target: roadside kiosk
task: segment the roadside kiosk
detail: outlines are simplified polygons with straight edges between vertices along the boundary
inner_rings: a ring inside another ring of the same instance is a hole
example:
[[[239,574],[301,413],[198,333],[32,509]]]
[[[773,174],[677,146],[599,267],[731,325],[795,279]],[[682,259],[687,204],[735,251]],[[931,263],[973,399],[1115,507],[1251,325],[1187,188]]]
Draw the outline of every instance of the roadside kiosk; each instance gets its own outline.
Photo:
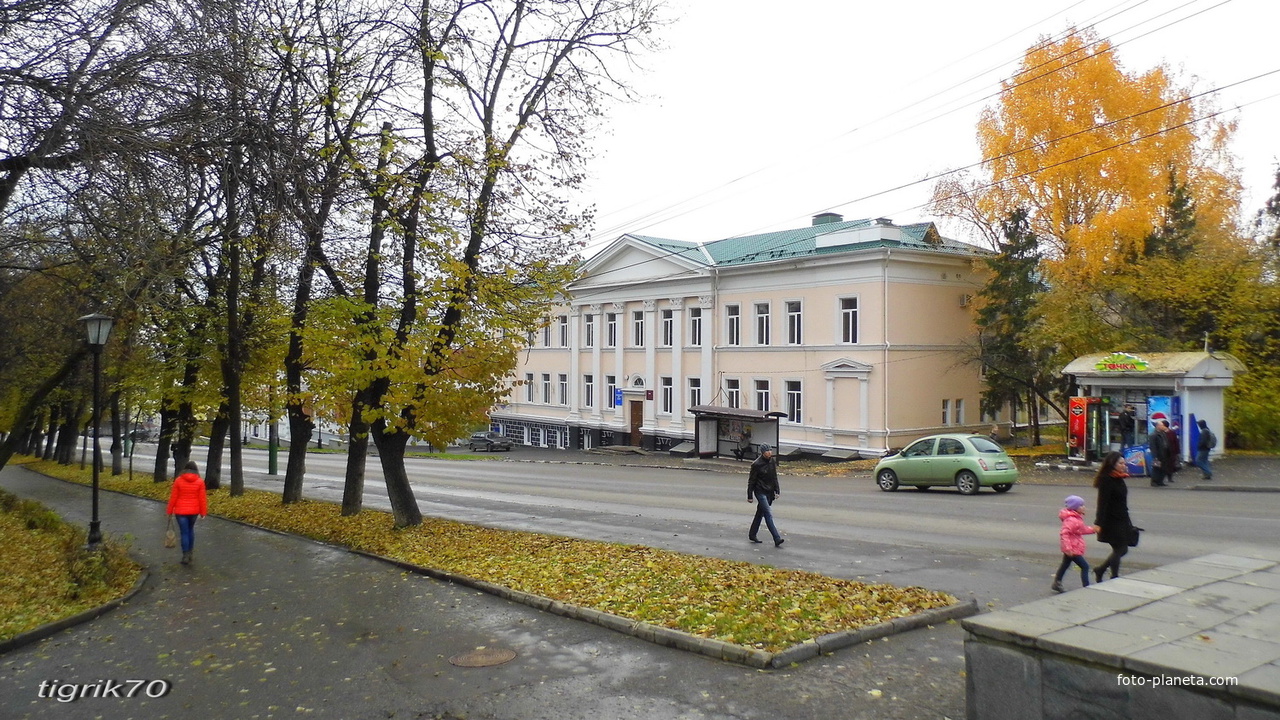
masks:
[[[689,408],[689,412],[695,416],[695,454],[701,458],[725,456],[741,459],[754,459],[758,454],[760,444],[767,444],[776,449],[778,445],[778,418],[786,417],[786,413],[775,411],[768,412],[741,408],[733,408],[711,405],[698,405]]]
[[[1163,419],[1179,434],[1183,461],[1192,459],[1199,436],[1198,420],[1203,419],[1219,438],[1223,437],[1224,391],[1233,384],[1234,376],[1247,371],[1242,362],[1227,353],[1215,352],[1129,353],[1113,352],[1082,356],[1069,363],[1062,371],[1077,388],[1078,394],[1069,398],[1067,455],[1070,462],[1093,463],[1112,450],[1123,452],[1130,475],[1147,475],[1151,462],[1148,438],[1157,421]],[[1220,441],[1210,456],[1222,455],[1222,445]]]

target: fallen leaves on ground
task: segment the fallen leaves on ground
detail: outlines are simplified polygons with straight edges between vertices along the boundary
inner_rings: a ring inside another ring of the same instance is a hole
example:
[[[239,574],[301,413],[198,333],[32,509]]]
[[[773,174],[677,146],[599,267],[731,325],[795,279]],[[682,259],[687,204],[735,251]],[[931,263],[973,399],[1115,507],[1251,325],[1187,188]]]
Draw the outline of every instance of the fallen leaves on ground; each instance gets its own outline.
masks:
[[[956,603],[954,596],[922,588],[863,583],[807,572],[679,553],[641,546],[585,540],[486,527],[429,517],[419,526],[396,530],[390,513],[367,510],[354,517],[343,517],[337,504],[307,500],[284,506],[279,495],[252,489],[235,498],[222,488],[209,494],[209,513],[485,581],[537,595],[752,648],[776,651],[829,633],[860,628]],[[167,501],[169,483],[153,483],[149,476],[99,478],[103,488]],[[34,463],[31,469],[65,479],[86,483],[88,472],[54,463]]]
[[[23,500],[0,489],[0,566],[5,569],[0,575],[0,641],[101,605],[124,595],[137,580],[142,568],[129,559],[125,549],[113,542],[104,543],[99,553],[85,550],[86,531],[66,524],[55,514],[35,501]]]

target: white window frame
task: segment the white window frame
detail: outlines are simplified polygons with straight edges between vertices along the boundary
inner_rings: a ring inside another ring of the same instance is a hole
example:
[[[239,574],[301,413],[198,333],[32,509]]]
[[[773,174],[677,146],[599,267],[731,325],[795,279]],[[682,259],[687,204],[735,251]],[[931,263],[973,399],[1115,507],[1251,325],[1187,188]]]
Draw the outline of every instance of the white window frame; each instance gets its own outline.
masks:
[[[859,344],[859,298],[855,296],[838,298],[839,325],[838,323],[840,335],[837,341],[841,344]],[[846,306],[846,303],[851,303],[851,307]]]
[[[526,402],[531,403],[535,402],[535,381],[533,373],[525,373],[525,377],[526,391],[525,396]]]
[[[756,409],[766,413],[770,410],[771,400],[771,384],[769,379],[756,379],[753,384],[755,393]]]
[[[741,306],[737,304],[725,305],[726,319],[726,345],[731,346],[741,346]]]
[[[589,348],[593,348],[595,344],[595,313],[586,313],[584,316],[584,347]]]
[[[617,317],[618,313],[606,313],[606,346],[612,348],[617,347],[618,343],[617,324]]]
[[[550,316],[548,316],[543,327],[543,338],[542,347],[552,347],[552,321]]]
[[[542,395],[543,399],[543,403],[548,405],[552,403],[551,378],[551,373],[542,373],[542,379],[543,391]]]
[[[786,397],[787,418],[788,422],[799,424],[803,422],[803,390],[802,381],[796,380],[789,380],[784,382]]]
[[[557,320],[559,327],[559,347],[569,347],[569,323],[567,315],[560,315]]]
[[[584,396],[583,394],[583,406],[589,408],[594,407],[594,374],[585,374],[583,377]]]
[[[725,378],[725,383],[726,405],[731,408],[741,408],[741,384],[739,378]]]
[[[674,310],[670,309],[664,309],[660,311],[661,313],[661,341],[660,345],[663,347],[672,347],[674,340]]]
[[[803,308],[802,301],[796,300],[785,301],[784,306],[787,318],[787,331],[788,335],[787,339],[789,345],[799,345],[803,344]]]
[[[964,413],[965,409],[964,398],[958,398],[954,400],[954,406],[955,424],[963,426],[965,423]]]
[[[702,331],[703,327],[702,318],[702,309],[698,307],[694,307],[688,309],[689,319],[689,346],[698,347],[702,345]]]
[[[757,346],[769,346],[771,343],[771,304],[767,302],[755,302],[753,308],[755,321],[754,325],[755,331],[755,342]]]
[[[633,347],[644,347],[644,311],[632,311]]]
[[[605,375],[606,387],[606,398],[605,407],[611,409],[615,408],[616,406],[614,398],[617,386],[616,379],[616,375]]]
[[[951,403],[950,399],[942,399],[942,426],[951,426]]]
[[[660,376],[660,412],[666,414],[672,414],[674,406],[674,389],[673,378],[670,376]]]
[[[686,409],[692,407],[697,406],[702,404],[702,389],[700,377],[687,377],[688,403]]]

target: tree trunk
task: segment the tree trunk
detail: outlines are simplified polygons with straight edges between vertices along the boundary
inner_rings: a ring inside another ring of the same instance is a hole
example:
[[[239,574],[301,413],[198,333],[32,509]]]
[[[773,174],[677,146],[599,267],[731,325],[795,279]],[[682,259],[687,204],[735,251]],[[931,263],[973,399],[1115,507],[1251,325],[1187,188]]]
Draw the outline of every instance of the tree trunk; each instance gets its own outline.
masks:
[[[124,423],[122,420],[120,404],[120,391],[112,392],[109,403],[111,414],[111,428],[112,442],[110,448],[110,452],[112,459],[112,476],[123,475],[124,432],[123,434]]]
[[[168,466],[168,462],[172,453],[172,446],[173,436],[176,429],[176,411],[162,408],[160,412],[160,427],[158,443],[153,475],[153,482],[158,483],[167,482],[170,477]]]
[[[373,423],[371,430],[373,438],[379,453],[393,515],[395,527],[400,528],[420,525],[423,520],[410,484],[404,462],[404,456],[409,436],[403,432],[385,432],[385,420],[380,419]]]
[[[55,403],[48,406],[49,413],[47,434],[45,435],[44,448],[42,455],[42,460],[51,460],[54,455],[59,405]],[[40,429],[44,424],[42,417],[38,417],[33,425],[33,435],[31,445],[34,452],[28,453],[33,455],[38,451],[42,440]]]
[[[69,465],[74,462],[75,448],[79,433],[76,418],[83,416],[84,412],[84,400],[82,400],[77,408],[71,401],[64,401],[62,413],[63,421],[59,429],[59,435],[55,450],[55,458],[58,463],[64,465]]]
[[[221,486],[221,474],[223,453],[230,423],[227,413],[227,404],[225,399],[220,405],[216,416],[211,425],[210,439],[204,478],[206,490],[218,490]]]
[[[360,514],[362,507],[369,439],[369,425],[362,420],[356,420],[354,416],[350,426],[350,444],[348,449],[341,515],[350,516]]]
[[[287,406],[290,434],[290,444],[284,484],[283,503],[288,504],[302,500],[302,489],[306,465],[306,456],[310,439],[314,425],[310,417],[303,409],[300,402],[290,401]]]

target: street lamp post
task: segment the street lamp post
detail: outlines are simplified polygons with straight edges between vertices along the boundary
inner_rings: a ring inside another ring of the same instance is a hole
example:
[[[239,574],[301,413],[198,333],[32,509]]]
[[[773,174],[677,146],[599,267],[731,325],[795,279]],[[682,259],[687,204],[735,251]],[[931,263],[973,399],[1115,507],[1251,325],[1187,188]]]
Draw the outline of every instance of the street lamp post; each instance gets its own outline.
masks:
[[[99,442],[100,414],[100,360],[103,347],[106,343],[113,324],[111,317],[95,313],[79,318],[85,325],[87,333],[87,340],[93,354],[93,441],[94,447],[92,477],[92,515],[88,535],[88,546],[92,550],[97,548],[102,539],[99,517],[99,478],[101,459],[101,450]]]

